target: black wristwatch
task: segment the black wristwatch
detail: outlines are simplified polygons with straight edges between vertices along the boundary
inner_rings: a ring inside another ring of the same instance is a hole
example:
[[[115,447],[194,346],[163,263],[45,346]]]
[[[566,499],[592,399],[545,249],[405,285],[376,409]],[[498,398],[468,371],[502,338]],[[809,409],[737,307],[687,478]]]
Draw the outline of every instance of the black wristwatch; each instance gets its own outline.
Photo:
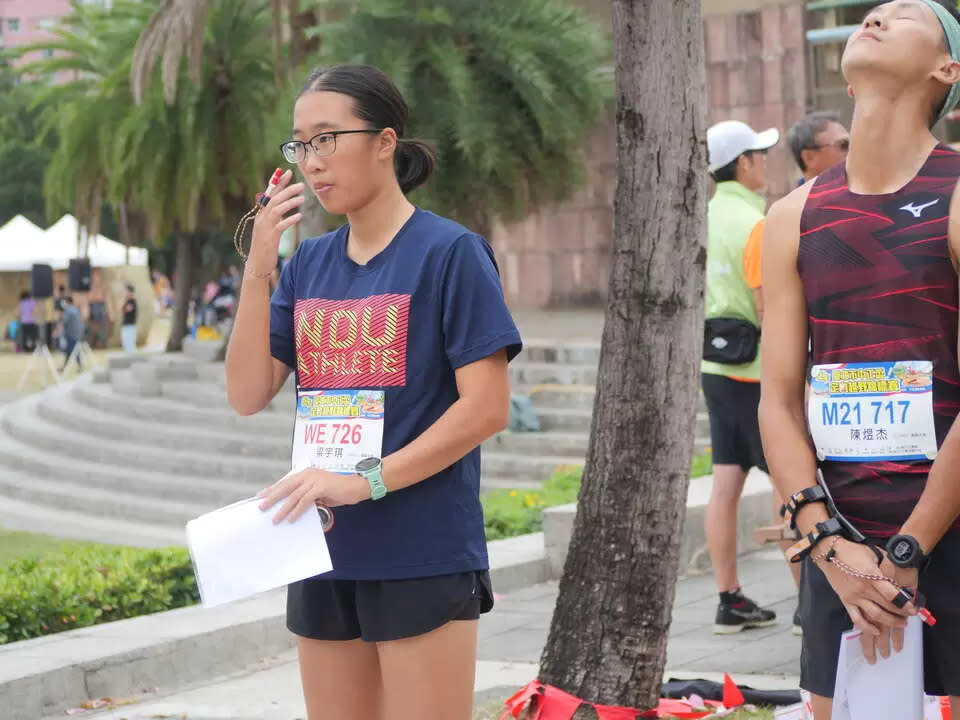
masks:
[[[928,556],[924,554],[917,540],[910,535],[898,534],[890,539],[886,547],[887,553],[892,563],[900,568],[919,569],[924,567],[928,560]]]

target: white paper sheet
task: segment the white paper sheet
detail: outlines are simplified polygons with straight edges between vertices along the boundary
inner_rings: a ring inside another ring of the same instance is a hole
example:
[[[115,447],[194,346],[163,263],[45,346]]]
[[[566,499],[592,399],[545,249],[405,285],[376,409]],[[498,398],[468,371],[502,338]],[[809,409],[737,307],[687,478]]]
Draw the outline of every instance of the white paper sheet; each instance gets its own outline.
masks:
[[[279,504],[264,512],[258,508],[259,498],[250,498],[203,515],[186,524],[187,543],[193,562],[203,605],[209,608],[331,571],[332,565],[320,517],[317,512],[307,512],[292,524],[287,520],[275,525],[272,518],[280,508]]]
[[[863,655],[859,631],[854,630],[843,634],[840,648],[832,715],[832,720],[875,720],[882,718],[901,720],[924,720],[922,623],[918,617],[910,617],[905,631],[904,646],[901,652],[892,652],[889,658],[878,657],[875,665],[869,665]]]

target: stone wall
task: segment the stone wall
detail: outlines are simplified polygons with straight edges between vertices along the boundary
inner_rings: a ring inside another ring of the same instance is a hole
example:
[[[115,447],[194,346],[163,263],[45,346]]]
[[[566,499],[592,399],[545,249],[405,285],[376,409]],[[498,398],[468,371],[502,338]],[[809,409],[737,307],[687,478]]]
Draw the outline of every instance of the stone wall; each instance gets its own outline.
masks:
[[[586,140],[584,153],[587,181],[565,204],[545,208],[518,223],[494,226],[491,239],[498,258],[507,301],[514,309],[527,309],[596,306],[602,304],[608,282],[616,169],[615,132],[612,115]],[[771,126],[784,130],[806,111],[805,4],[797,0],[703,0],[709,122],[738,118],[760,129]],[[793,187],[798,175],[783,144],[769,154],[770,198],[780,197]],[[580,0],[587,10],[602,23],[610,24],[609,3],[599,0]]]
[[[774,127],[785,133],[786,129],[806,112],[807,102],[806,57],[804,30],[805,7],[802,3],[774,5],[736,13],[706,16],[704,22],[707,63],[707,88],[710,123],[729,119],[740,120],[759,130]],[[785,142],[770,151],[768,163],[770,199],[781,197],[792,189],[800,177]]]

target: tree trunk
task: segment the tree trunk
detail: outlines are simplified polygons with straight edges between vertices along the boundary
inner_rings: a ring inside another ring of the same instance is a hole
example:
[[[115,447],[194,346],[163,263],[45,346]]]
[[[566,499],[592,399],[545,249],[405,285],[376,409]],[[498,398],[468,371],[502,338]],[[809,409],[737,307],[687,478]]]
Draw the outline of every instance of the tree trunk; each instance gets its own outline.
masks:
[[[187,320],[192,282],[192,272],[194,264],[192,238],[190,233],[178,232],[176,236],[176,245],[174,303],[172,313],[170,333],[166,347],[167,352],[182,352],[183,340],[187,330]]]
[[[691,462],[702,343],[706,183],[703,45],[699,0],[613,0],[617,86],[617,182],[614,213],[613,258],[590,445],[574,528],[548,641],[541,660],[540,679],[590,702],[647,709],[656,706],[662,681]]]

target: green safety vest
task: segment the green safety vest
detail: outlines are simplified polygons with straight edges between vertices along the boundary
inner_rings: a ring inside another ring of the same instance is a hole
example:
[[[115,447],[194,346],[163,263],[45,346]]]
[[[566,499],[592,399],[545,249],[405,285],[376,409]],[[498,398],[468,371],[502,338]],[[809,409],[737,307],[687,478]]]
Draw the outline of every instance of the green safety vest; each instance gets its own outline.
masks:
[[[763,197],[735,181],[717,183],[715,194],[708,204],[708,225],[705,317],[731,317],[743,319],[760,326],[752,293],[746,282],[743,259],[745,245],[751,231],[757,222],[763,218],[766,202]],[[702,373],[760,380],[760,353],[752,363],[740,365],[728,365],[704,361],[701,367]]]

